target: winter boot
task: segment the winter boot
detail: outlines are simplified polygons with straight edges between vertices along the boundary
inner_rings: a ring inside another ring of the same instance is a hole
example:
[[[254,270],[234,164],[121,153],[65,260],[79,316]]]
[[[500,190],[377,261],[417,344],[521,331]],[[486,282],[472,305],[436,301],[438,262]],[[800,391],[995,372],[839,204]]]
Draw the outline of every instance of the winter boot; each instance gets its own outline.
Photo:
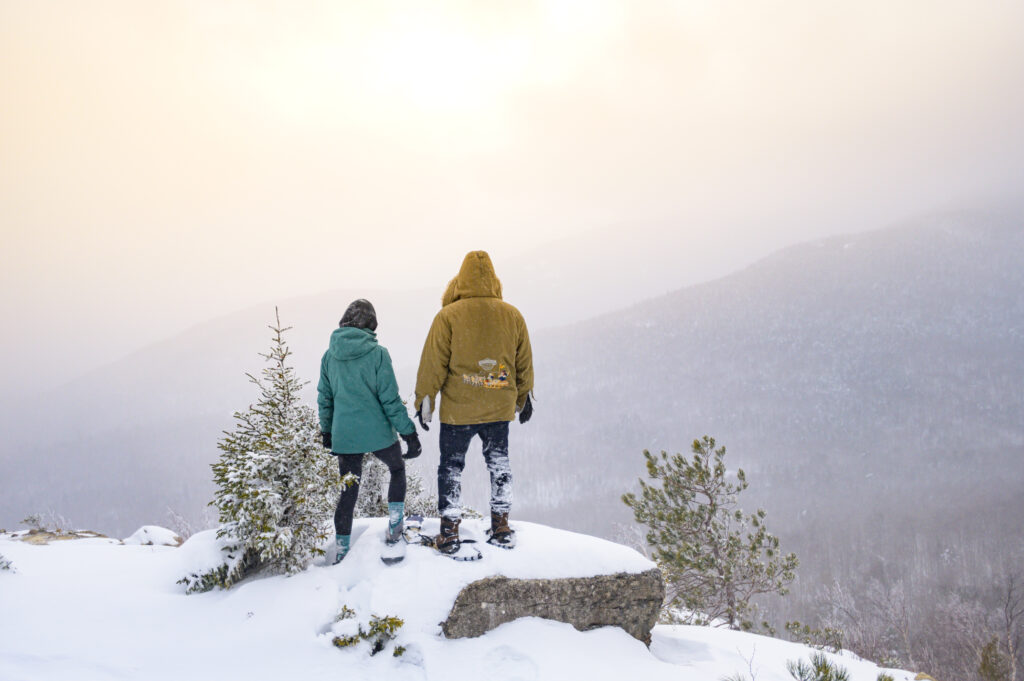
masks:
[[[350,548],[351,535],[336,535],[336,554],[334,564],[340,563],[348,552]]]
[[[385,541],[389,544],[393,544],[399,541],[402,537],[404,530],[404,502],[388,502],[388,513],[389,521]]]
[[[457,553],[462,545],[459,536],[459,527],[461,520],[460,518],[452,519],[441,517],[440,534],[436,536],[434,540],[435,546],[439,552],[450,555]]]
[[[509,549],[515,548],[516,538],[515,532],[511,528],[508,521],[508,512],[502,513],[491,511],[491,527],[488,533],[488,543],[502,548]]]
[[[389,519],[384,538],[384,546],[381,553],[381,560],[388,565],[393,565],[399,563],[405,558],[406,550],[406,543],[403,539],[404,527],[404,502],[388,502]]]

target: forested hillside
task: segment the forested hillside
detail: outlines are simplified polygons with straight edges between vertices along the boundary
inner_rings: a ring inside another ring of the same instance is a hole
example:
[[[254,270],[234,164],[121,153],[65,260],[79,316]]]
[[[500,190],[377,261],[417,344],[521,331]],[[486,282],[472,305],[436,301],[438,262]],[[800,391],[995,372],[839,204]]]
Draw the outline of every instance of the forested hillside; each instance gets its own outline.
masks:
[[[537,427],[517,431],[520,504],[533,517],[554,519],[568,527],[624,537],[630,518],[618,496],[644,474],[641,449],[687,452],[693,438],[710,433],[729,448],[728,465],[745,469],[752,486],[741,501],[744,507],[764,506],[770,526],[803,561],[793,597],[774,606],[780,615],[815,616],[822,607],[823,589],[836,580],[863,595],[873,579],[927,603],[956,590],[986,593],[1024,557],[1019,519],[1024,516],[1024,231],[1020,221],[972,214],[954,214],[928,221],[792,247],[734,275],[539,337]],[[679,253],[679,268],[701,254]]]

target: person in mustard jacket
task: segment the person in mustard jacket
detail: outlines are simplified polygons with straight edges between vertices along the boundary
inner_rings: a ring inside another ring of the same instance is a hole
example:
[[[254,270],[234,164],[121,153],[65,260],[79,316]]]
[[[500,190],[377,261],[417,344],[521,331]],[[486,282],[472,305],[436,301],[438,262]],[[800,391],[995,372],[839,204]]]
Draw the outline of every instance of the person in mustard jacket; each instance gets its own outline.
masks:
[[[324,447],[337,457],[341,476],[352,473],[358,481],[342,490],[335,514],[336,544],[335,564],[340,562],[348,552],[364,454],[370,452],[386,465],[390,472],[388,495],[389,524],[385,541],[389,550],[384,562],[400,561],[404,544],[399,544],[403,529],[406,476],[398,435],[407,443],[405,458],[415,458],[422,450],[414,425],[401,400],[389,353],[376,340],[377,317],[372,304],[363,298],[350,304],[330,338],[330,344],[322,359],[318,392],[319,416]]]
[[[526,324],[519,310],[502,300],[502,289],[489,256],[484,250],[467,253],[458,275],[449,284],[442,298],[442,308],[434,319],[425,342],[418,370],[415,398],[420,422],[425,430],[435,410],[436,397],[440,392],[440,461],[438,471],[438,491],[441,531],[434,543],[444,553],[453,554],[461,548],[458,530],[461,519],[461,478],[470,441],[479,435],[491,482],[490,508],[491,514],[490,543],[507,548],[514,547],[515,535],[508,522],[512,499],[512,477],[508,452],[509,423],[518,415],[520,423],[526,423],[533,413],[531,394],[534,380],[531,348]]]

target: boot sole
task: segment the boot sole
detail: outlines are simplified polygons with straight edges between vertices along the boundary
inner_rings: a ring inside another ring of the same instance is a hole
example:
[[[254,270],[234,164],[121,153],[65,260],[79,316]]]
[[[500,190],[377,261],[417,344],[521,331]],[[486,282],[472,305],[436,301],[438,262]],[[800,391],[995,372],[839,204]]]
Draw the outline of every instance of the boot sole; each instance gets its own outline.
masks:
[[[386,565],[394,565],[403,561],[405,557],[405,543],[399,544],[401,537],[399,539],[393,542],[385,542],[385,551],[394,550],[399,552],[395,555],[386,555],[382,554],[380,557],[382,562]]]
[[[516,536],[514,530],[507,533],[502,533],[495,536],[491,530],[487,530],[486,534],[488,535],[487,543],[494,546],[507,550],[515,549],[516,543]]]
[[[480,551],[475,547],[470,545],[477,543],[472,539],[461,540],[458,549],[448,554],[432,544],[431,545],[437,552],[440,555],[459,562],[470,562],[479,560],[483,557]]]

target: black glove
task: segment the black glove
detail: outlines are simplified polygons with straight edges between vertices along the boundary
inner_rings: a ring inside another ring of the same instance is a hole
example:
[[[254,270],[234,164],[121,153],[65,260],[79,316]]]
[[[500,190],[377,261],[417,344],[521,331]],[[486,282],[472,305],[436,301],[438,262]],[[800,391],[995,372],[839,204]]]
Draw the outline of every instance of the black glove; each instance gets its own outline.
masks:
[[[533,411],[532,402],[528,393],[525,403],[519,413],[519,420],[520,424],[524,424],[531,418]]]
[[[418,411],[416,415],[417,415],[417,419],[420,425],[425,431],[429,431],[429,426],[425,422],[422,413]]]
[[[331,432],[321,432],[322,443],[324,448],[330,450],[332,447],[332,436]]]
[[[422,447],[418,436],[415,432],[407,435],[401,435],[401,438],[406,442],[407,450],[402,459],[413,459],[418,457],[422,451]]]

